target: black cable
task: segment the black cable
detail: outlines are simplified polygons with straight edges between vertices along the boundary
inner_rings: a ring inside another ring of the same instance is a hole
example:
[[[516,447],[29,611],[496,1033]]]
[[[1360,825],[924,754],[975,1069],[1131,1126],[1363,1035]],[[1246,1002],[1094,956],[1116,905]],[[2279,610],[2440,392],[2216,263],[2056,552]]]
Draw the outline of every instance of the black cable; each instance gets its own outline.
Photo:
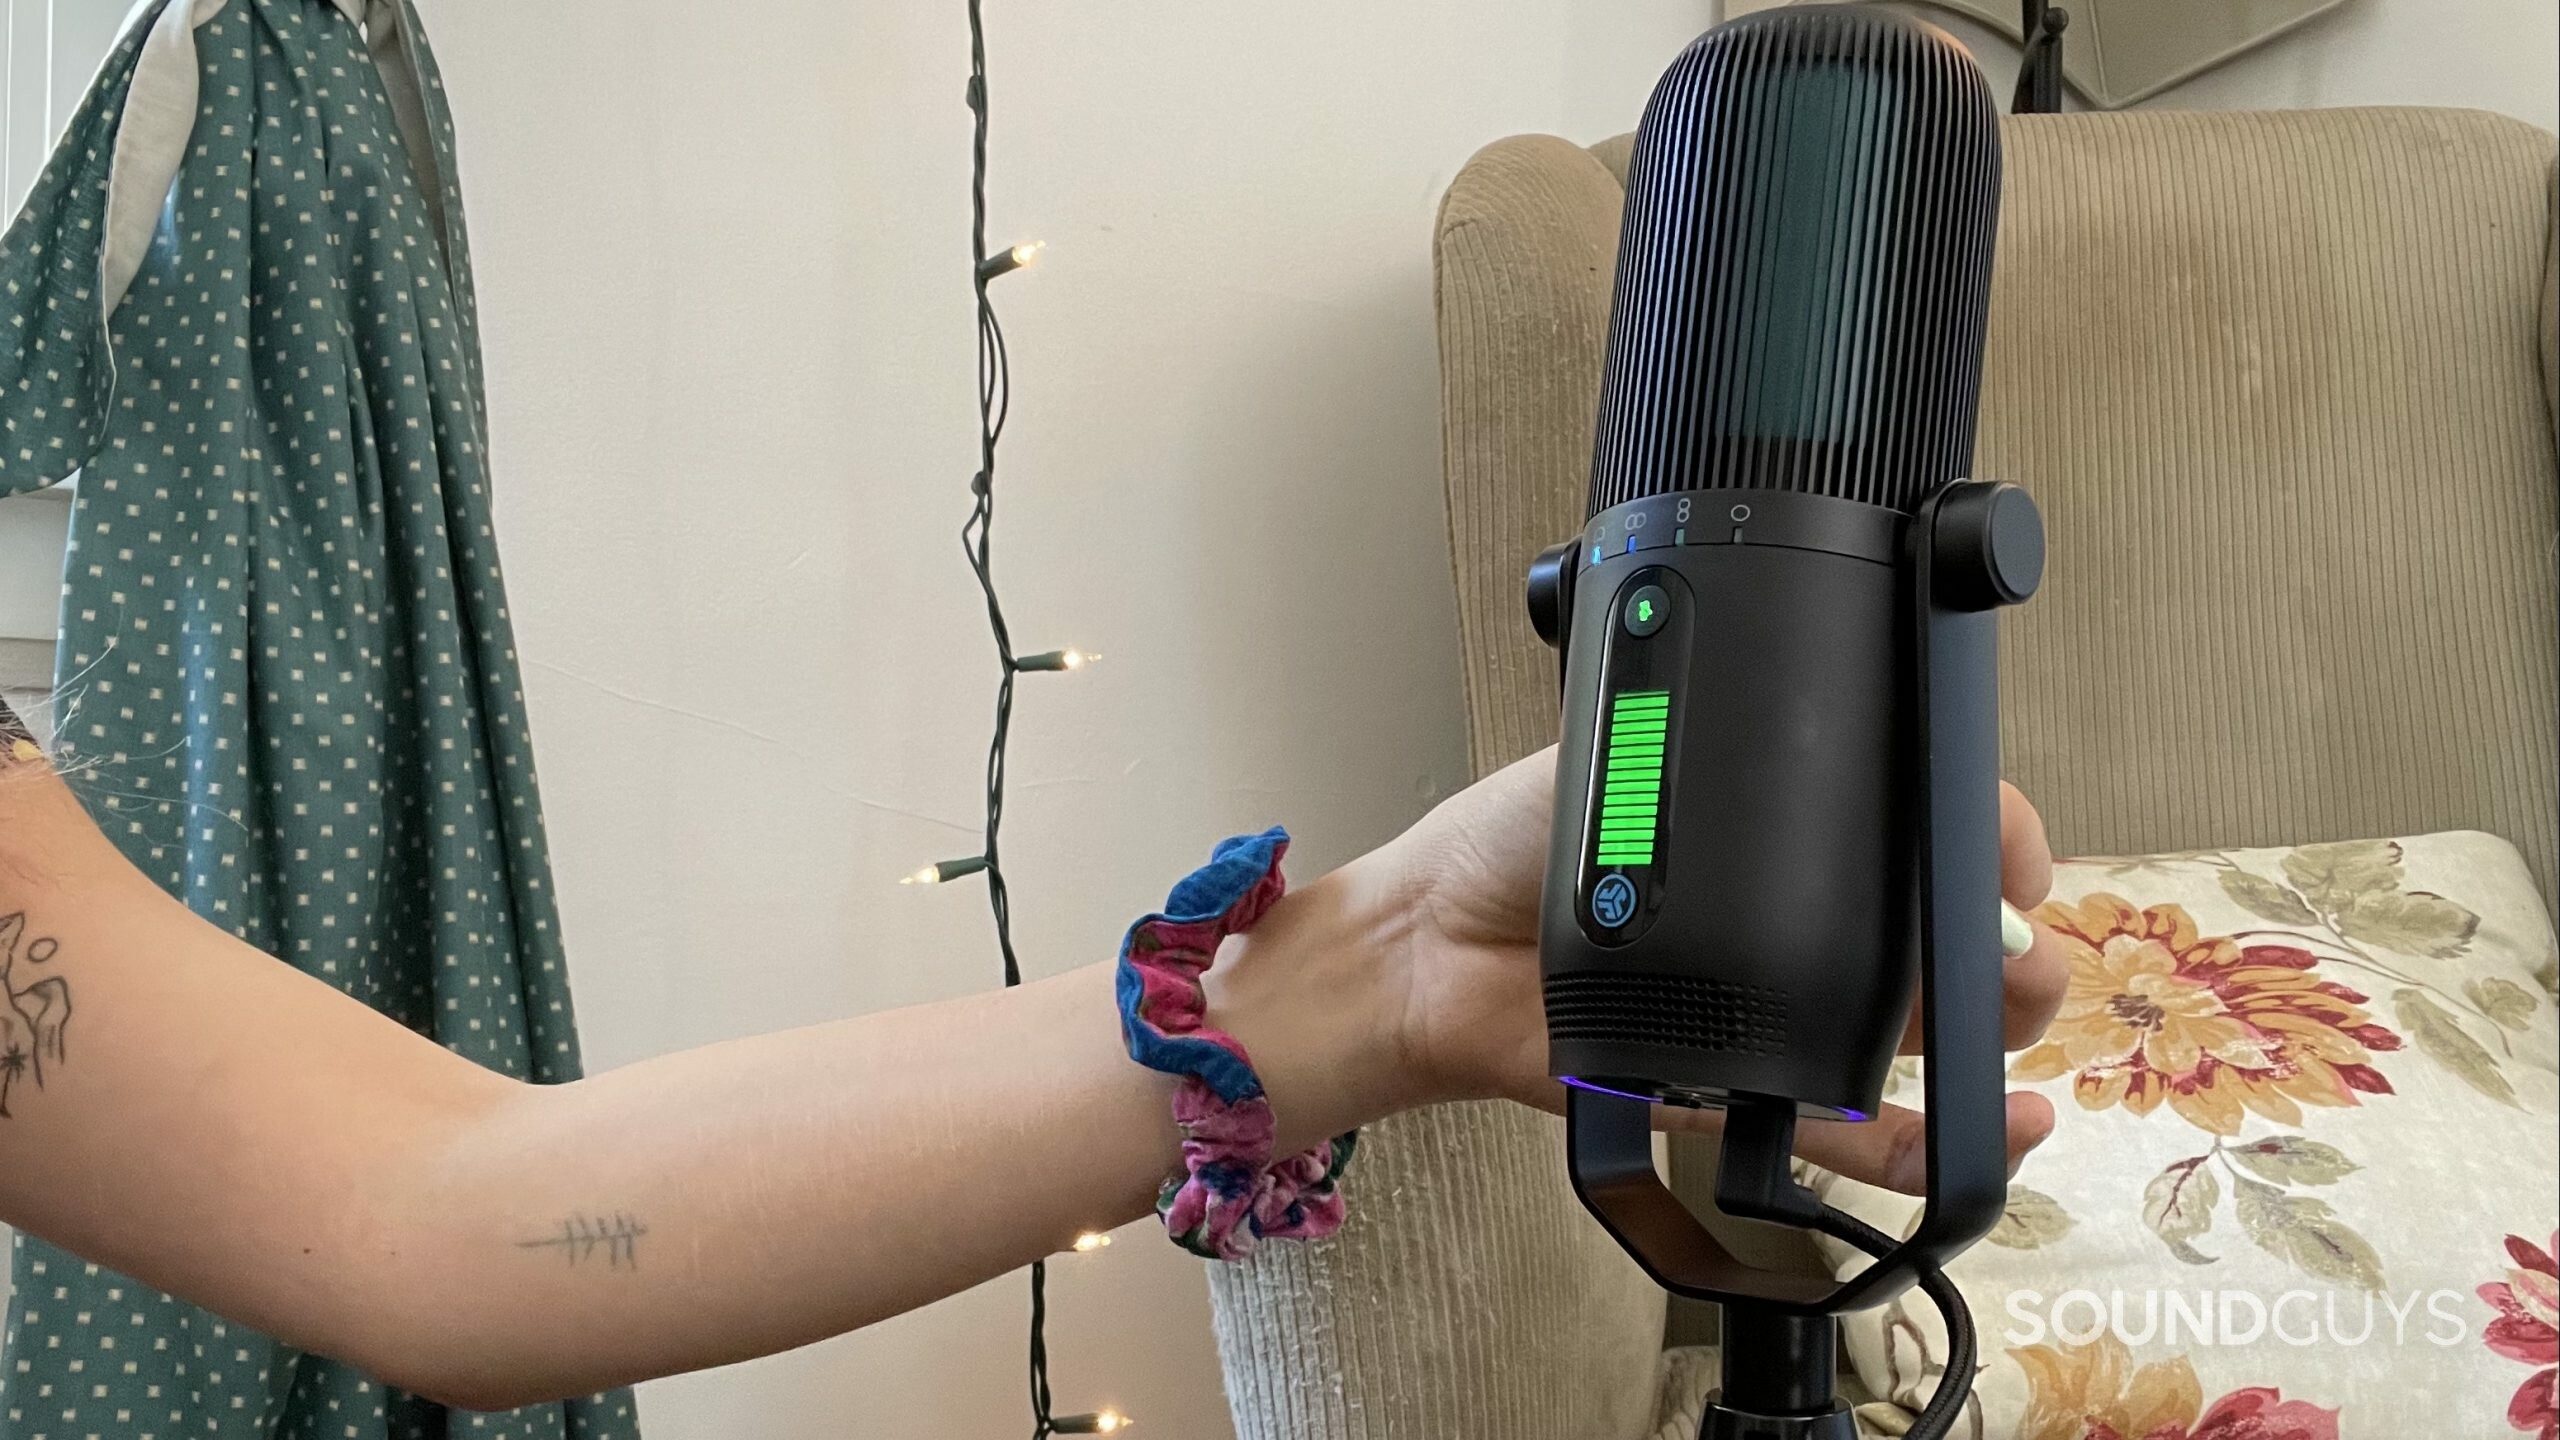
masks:
[[[1032,1267],[1029,1353],[1032,1402],[1035,1420],[1034,1440],[1043,1440],[1052,1433],[1051,1396],[1047,1370],[1045,1272],[1045,1261],[1034,1261]]]
[[[1821,1201],[1815,1192],[1795,1179],[1790,1166],[1797,1120],[1793,1104],[1754,1096],[1728,1105],[1716,1176],[1715,1204],[1726,1216],[1819,1231],[1881,1260],[1900,1248],[1900,1241]],[[1920,1260],[1914,1264],[1918,1285],[1943,1315],[1949,1338],[1949,1356],[1942,1378],[1908,1435],[1913,1440],[1942,1440],[1960,1416],[1973,1383],[1977,1343],[1969,1311],[1961,1294],[1937,1265]]]
[[[1948,1354],[1944,1371],[1929,1401],[1906,1434],[1906,1440],[1944,1440],[1960,1417],[1972,1388],[1977,1358],[1977,1341],[1970,1312],[1962,1295],[1938,1266],[1924,1263],[1917,1266],[1918,1285],[1940,1312],[1948,1333]],[[1821,1208],[1818,1229],[1879,1259],[1897,1248],[1899,1243],[1890,1236],[1827,1204]]]
[[[1006,765],[1018,665],[992,573],[992,532],[995,513],[997,451],[1010,410],[1009,354],[990,295],[986,233],[988,104],[981,0],[967,0],[971,68],[966,99],[973,116],[971,261],[978,342],[979,467],[972,481],[973,507],[961,530],[963,549],[982,594],[1000,669],[985,775],[982,858],[989,905],[1001,957],[1004,986],[1018,986],[1023,978],[1012,938],[1009,890],[1001,862],[1000,837],[1005,803]],[[1029,1271],[1028,1385],[1034,1425],[1031,1440],[1047,1440],[1055,1433],[1045,1334],[1047,1305],[1045,1261],[1034,1261]]]

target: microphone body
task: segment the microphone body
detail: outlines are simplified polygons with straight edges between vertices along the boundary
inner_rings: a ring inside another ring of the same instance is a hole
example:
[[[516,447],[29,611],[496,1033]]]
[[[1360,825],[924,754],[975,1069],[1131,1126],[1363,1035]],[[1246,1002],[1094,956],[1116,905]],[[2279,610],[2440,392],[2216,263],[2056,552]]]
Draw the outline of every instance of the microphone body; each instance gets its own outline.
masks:
[[[1913,977],[1911,867],[1901,845],[1912,803],[1907,733],[1915,700],[1900,635],[1907,612],[1894,566],[1855,552],[1858,541],[1889,556],[1898,540],[1892,520],[1818,497],[1717,488],[1606,511],[1594,525],[1603,560],[1580,577],[1571,640],[1553,855],[1544,902],[1545,991],[1553,1073],[1596,1088],[1673,1103],[1720,1106],[1741,1095],[1785,1099],[1811,1117],[1861,1119],[1873,1113],[1907,1015]],[[1793,527],[1831,534],[1839,549],[1792,545],[1774,537]],[[1658,525],[1686,540],[1648,549],[1642,534]],[[1605,553],[1632,521],[1639,548]]]
[[[1861,1120],[1876,1112],[1919,972],[1928,823],[1922,511],[1966,473],[1973,446],[2000,177],[1997,114],[1981,74],[1953,41],[1922,22],[1854,6],[1767,10],[1709,31],[1663,77],[1640,124],[1631,163],[1586,527],[1569,553],[1544,556],[1545,631],[1565,649],[1555,828],[1543,900],[1542,953],[1552,1073],[1589,1091],[1688,1105],[1784,1102],[1801,1116]],[[2041,531],[2022,493],[1987,485],[1970,500],[1980,554],[1946,557],[1941,581],[1993,592],[1985,606],[2025,597],[2042,565]]]
[[[1583,1205],[1657,1284],[1725,1307],[1724,1383],[1700,1422],[1705,1440],[1851,1440],[1856,1422],[1836,1397],[1834,1315],[1920,1285],[1948,1325],[1946,1372],[1910,1433],[1941,1440],[1961,1417],[1977,1353],[1969,1311],[1942,1267],[1997,1222],[2007,1193],[2002,1090],[1996,611],[2033,593],[2045,561],[2041,520],[2022,490],[1962,478],[1971,461],[1999,190],[1998,122],[1982,75],[1941,31],[1889,12],[1831,5],[1770,10],[1717,27],[1687,49],[1658,86],[1635,137],[1585,530],[1531,566],[1531,618],[1564,653],[1562,727],[1541,942],[1552,1073],[1567,1081],[1567,1169]],[[1874,1115],[1917,984],[1925,1055],[1927,1203],[1917,1225],[1897,1239],[1827,1205],[1788,1168],[1798,1118]],[[1820,1231],[1874,1257],[1847,1278],[1765,1269],[1736,1258],[1663,1182],[1651,1155],[1651,1103],[1725,1107],[1714,1206],[1726,1215]]]

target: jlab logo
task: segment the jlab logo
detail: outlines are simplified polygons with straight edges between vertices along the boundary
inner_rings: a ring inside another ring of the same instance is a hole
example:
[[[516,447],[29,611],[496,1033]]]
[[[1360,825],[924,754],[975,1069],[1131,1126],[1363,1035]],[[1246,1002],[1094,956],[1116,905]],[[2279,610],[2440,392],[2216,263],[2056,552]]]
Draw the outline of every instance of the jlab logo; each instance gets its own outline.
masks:
[[[1594,919],[1604,927],[1615,929],[1625,924],[1634,913],[1637,902],[1637,891],[1632,882],[1623,874],[1612,874],[1603,878],[1593,891],[1590,904]]]

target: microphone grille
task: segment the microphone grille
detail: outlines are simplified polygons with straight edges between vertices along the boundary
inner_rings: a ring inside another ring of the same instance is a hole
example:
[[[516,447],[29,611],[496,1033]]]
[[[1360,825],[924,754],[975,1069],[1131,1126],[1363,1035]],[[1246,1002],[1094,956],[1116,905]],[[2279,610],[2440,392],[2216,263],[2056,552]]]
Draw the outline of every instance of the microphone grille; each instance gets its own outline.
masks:
[[[1784,1054],[1789,1036],[1790,998],[1783,990],[1704,977],[1633,974],[1577,973],[1547,977],[1543,988],[1550,1038],[1614,1044],[1658,1045],[1745,1055],[1771,1056]]]
[[[1805,491],[1907,511],[1971,465],[2000,184],[1999,116],[1981,72],[1951,36],[1917,19],[1855,5],[1775,8],[1719,26],[1689,46],[1656,87],[1634,141],[1597,431],[1590,512],[1672,490],[1731,487]]]

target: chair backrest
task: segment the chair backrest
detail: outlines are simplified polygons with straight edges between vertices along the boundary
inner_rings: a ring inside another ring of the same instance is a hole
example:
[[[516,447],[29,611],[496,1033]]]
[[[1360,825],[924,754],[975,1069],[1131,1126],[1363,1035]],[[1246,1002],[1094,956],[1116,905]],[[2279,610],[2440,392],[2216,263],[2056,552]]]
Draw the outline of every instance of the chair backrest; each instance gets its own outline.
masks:
[[[2554,138],[2528,125],[2475,111],[2394,110],[2038,116],[2008,122],[2005,200],[1976,474],[2027,483],[2046,508],[2053,554],[2045,593],[2005,626],[2004,739],[2008,772],[2039,802],[2066,853],[2129,853],[2481,828],[2517,843],[2550,900],[2560,859],[2559,464],[2554,447]],[[1486,771],[1552,740],[1555,676],[1521,609],[1521,572],[1530,553],[1579,527],[1615,249],[1625,138],[1585,151],[1549,137],[1525,137],[1489,146],[1461,173],[1444,203],[1437,241],[1446,473],[1475,764]]]

